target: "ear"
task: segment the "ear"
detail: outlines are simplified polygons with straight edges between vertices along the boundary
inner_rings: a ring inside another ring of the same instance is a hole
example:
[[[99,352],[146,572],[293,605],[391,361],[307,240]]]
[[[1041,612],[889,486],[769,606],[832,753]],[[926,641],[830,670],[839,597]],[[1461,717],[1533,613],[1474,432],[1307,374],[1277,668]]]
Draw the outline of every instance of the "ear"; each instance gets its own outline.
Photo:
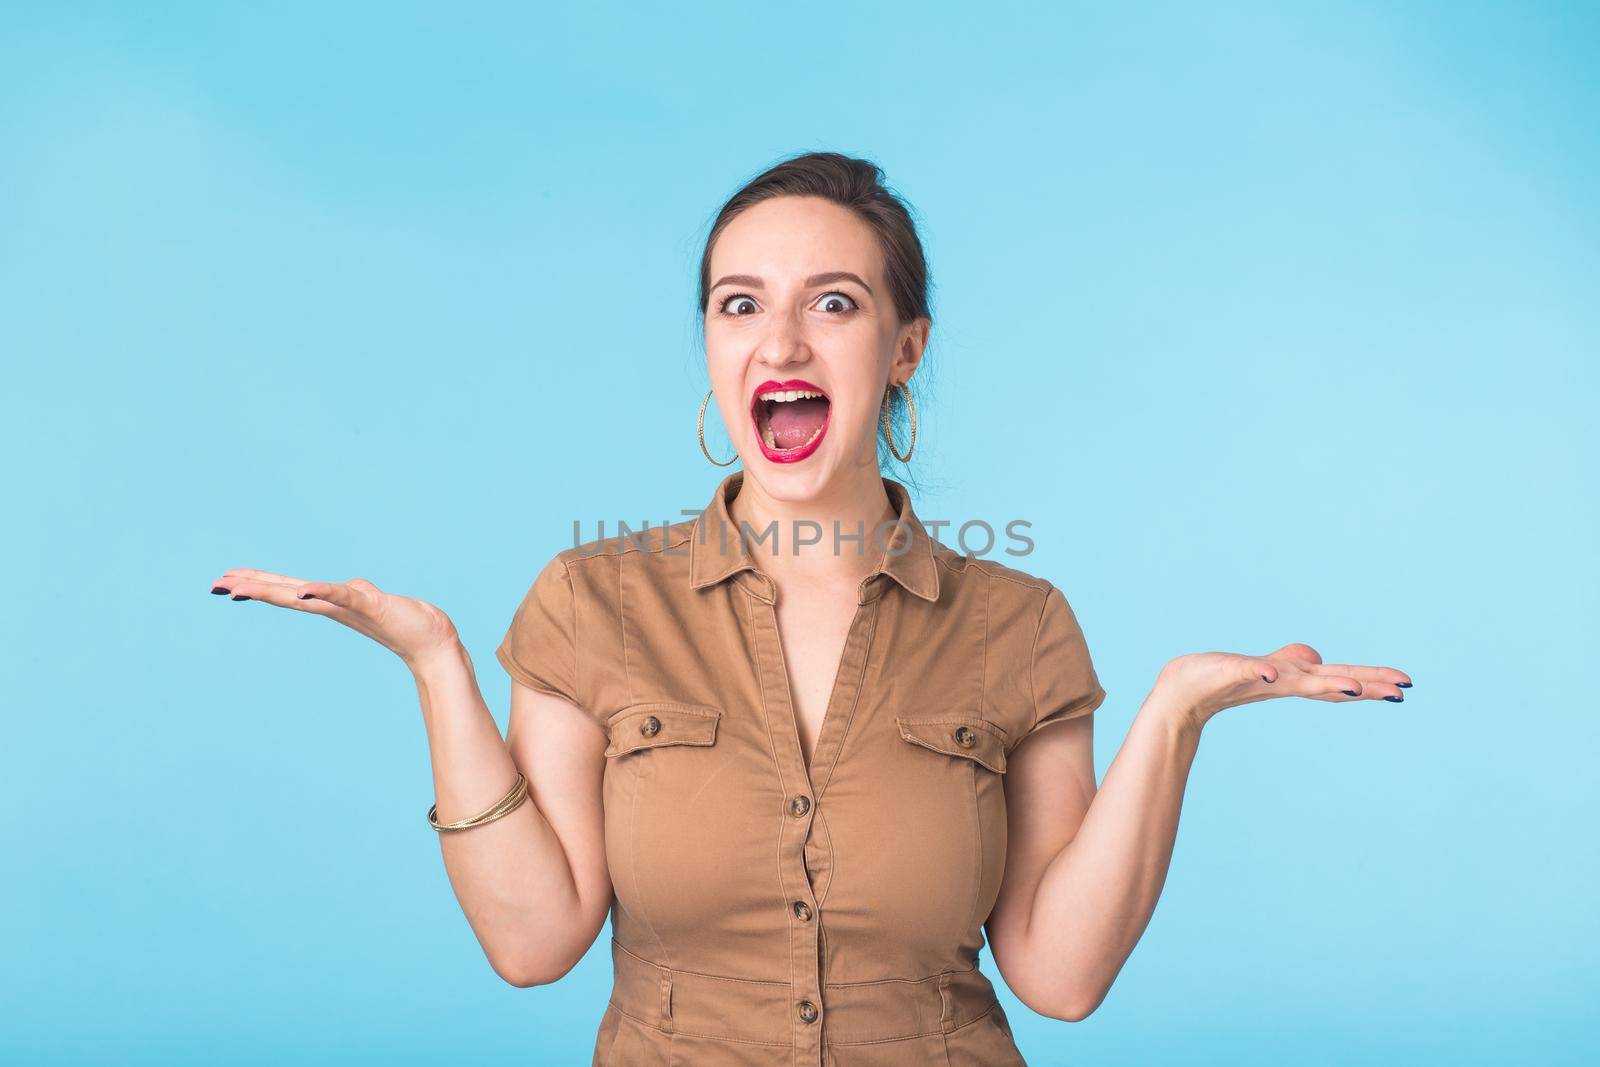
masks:
[[[894,358],[891,364],[889,381],[893,382],[906,383],[920,364],[931,332],[931,319],[920,317],[902,327],[898,336]]]

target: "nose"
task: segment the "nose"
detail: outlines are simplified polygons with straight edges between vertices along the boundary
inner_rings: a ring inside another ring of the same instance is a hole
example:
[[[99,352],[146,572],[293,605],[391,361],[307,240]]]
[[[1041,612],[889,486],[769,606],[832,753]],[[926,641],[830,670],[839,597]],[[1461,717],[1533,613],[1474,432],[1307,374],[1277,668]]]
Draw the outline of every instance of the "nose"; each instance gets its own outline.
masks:
[[[775,368],[803,364],[809,361],[810,353],[803,332],[803,321],[797,313],[780,313],[769,316],[770,328],[760,342],[754,358],[762,365]]]

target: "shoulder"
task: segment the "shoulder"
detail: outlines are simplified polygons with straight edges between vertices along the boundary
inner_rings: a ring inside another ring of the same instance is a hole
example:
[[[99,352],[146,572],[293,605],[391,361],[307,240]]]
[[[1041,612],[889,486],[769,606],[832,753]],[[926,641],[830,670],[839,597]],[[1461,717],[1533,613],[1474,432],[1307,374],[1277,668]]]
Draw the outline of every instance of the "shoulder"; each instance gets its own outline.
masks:
[[[987,655],[992,662],[1028,662],[1061,634],[1079,631],[1075,611],[1062,589],[1049,579],[994,558],[963,555],[947,550],[935,554],[941,569],[941,581],[950,581],[953,603],[960,604],[963,610],[979,611],[983,617]]]
[[[661,584],[664,588],[687,582],[690,546],[693,537],[694,519],[669,524],[656,524],[636,530],[627,530],[575,543],[556,552],[542,567],[545,573],[565,579],[571,586],[574,599],[581,606],[601,610],[618,603],[626,573],[631,588],[638,588],[637,582]]]
[[[968,569],[976,569],[985,580],[999,587],[1014,590],[1012,594],[1027,599],[1036,599],[1049,593],[1054,587],[1050,581],[1021,569],[987,557],[968,557]]]
[[[584,564],[594,561],[610,560],[614,566],[619,558],[632,553],[648,556],[662,555],[671,549],[685,547],[692,537],[694,519],[686,519],[672,524],[653,524],[635,529],[624,526],[618,532],[576,543],[559,551],[554,558],[567,565]]]
[[[1008,753],[1041,722],[1040,678],[1059,667],[1056,638],[1068,610],[1063,596],[1051,581],[1020,567],[986,556],[951,554],[935,553],[941,569],[941,583],[948,578],[952,609],[980,620],[983,654],[983,705],[986,717],[1006,731]],[[1042,655],[1047,670],[1039,671]]]
[[[1010,732],[1010,752],[1027,736],[1045,724],[1070,719],[1094,711],[1105,697],[1074,610],[1056,583],[1022,569],[988,558],[969,558],[963,572],[968,578],[983,581],[985,648],[985,703]]]
[[[941,585],[947,584],[964,599],[980,597],[992,612],[1025,613],[1031,610],[1037,618],[1047,597],[1056,587],[1049,580],[994,558],[960,553],[943,544],[936,544],[934,549],[935,561],[939,569]]]

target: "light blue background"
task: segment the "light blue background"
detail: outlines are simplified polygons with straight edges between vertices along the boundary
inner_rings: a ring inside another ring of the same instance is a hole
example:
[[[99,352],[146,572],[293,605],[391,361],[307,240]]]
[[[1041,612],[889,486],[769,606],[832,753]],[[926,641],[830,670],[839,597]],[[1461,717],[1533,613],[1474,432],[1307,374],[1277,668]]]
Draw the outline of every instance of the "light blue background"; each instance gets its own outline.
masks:
[[[1417,681],[1404,704],[1275,701],[1226,712],[1203,737],[1163,902],[1107,1002],[1077,1026],[1038,1017],[1001,992],[1030,1064],[1580,1063],[1600,1055],[1596,1026],[1596,358],[1600,340],[1600,17],[1594,4],[1483,5],[831,6],[605,8],[397,5],[9,5],[0,19],[0,301],[7,562],[0,1059],[8,1063],[586,1063],[610,983],[605,940],[559,985],[520,991],[494,977],[455,902],[424,813],[433,796],[411,677],[387,650],[322,620],[206,592],[226,567],[256,566],[324,580],[362,576],[450,611],[503,725],[509,684],[491,653],[539,564],[571,540],[571,520],[669,518],[704,503],[719,476],[694,446],[694,412],[707,385],[692,306],[698,245],[721,199],[783,154],[822,147],[872,157],[918,211],[938,288],[917,457],[924,517],[1033,520],[1039,551],[1019,564],[1068,591],[1111,696],[1096,718],[1102,775],[1162,662],[1187,650],[1261,651],[1305,639],[1333,660],[1397,664]]]

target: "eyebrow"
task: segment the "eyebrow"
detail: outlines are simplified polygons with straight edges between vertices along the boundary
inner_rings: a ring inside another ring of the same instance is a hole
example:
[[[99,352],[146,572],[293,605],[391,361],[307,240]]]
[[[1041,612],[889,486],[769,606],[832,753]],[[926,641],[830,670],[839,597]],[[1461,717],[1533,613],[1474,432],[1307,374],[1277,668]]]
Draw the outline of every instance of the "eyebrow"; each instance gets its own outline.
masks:
[[[869,285],[856,274],[846,271],[833,271],[813,275],[805,279],[804,286],[809,287],[839,281],[850,281],[862,287],[870,295],[875,295]],[[724,276],[711,286],[711,291],[725,285],[739,285],[763,290],[764,282],[761,278],[751,275],[736,274]]]

